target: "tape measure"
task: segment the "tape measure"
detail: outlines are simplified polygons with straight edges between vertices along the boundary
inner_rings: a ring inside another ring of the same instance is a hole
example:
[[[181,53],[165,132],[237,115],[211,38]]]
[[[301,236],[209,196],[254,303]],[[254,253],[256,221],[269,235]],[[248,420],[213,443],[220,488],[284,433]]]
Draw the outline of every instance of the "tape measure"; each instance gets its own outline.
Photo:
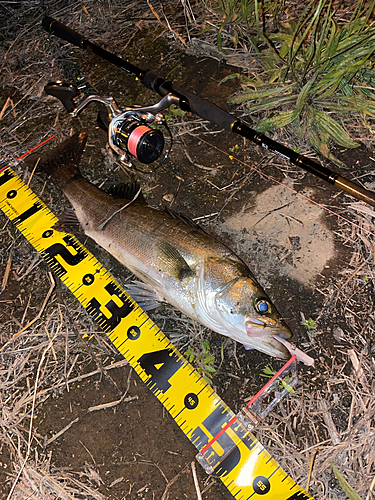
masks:
[[[10,167],[4,167],[0,173],[0,208],[16,226],[41,255],[94,319],[104,330],[113,344],[127,360],[143,381],[169,412],[184,433],[199,451],[197,458],[207,472],[218,476],[236,499],[314,500],[280,466],[263,447],[250,431],[255,425],[250,413],[245,410],[236,415],[183,357],[160,330],[99,262],[73,235],[58,231],[54,227],[58,219],[49,209],[13,171]]]

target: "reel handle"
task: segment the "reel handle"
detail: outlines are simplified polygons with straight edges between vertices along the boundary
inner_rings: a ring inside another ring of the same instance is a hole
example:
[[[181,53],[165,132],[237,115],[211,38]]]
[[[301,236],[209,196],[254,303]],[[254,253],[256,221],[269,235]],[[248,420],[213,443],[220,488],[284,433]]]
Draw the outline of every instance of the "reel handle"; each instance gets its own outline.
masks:
[[[77,87],[71,84],[63,82],[49,82],[44,89],[47,94],[55,97],[59,99],[63,105],[66,110],[70,113],[74,112],[76,108],[73,98],[79,95],[80,93]]]

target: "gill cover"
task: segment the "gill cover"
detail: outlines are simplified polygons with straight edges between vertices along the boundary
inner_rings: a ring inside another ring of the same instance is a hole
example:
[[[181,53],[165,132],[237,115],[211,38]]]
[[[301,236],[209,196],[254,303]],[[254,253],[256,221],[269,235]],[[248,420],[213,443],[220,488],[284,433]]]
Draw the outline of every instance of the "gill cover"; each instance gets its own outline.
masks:
[[[282,323],[276,310],[269,299],[254,279],[250,277],[238,277],[227,284],[221,291],[216,294],[216,305],[223,320],[227,323],[229,322],[246,331],[248,337],[259,337],[270,336],[274,333],[278,333],[285,338],[289,338],[293,335]]]

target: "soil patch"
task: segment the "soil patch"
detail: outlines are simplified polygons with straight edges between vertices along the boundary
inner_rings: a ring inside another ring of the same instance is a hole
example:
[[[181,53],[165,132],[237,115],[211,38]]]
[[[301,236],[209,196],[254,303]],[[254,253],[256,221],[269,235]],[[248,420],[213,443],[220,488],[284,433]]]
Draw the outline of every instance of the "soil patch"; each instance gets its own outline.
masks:
[[[221,225],[221,231],[230,233],[232,238],[236,240],[239,250],[245,255],[255,255],[257,260],[257,268],[262,275],[272,277],[273,273],[286,275],[304,284],[313,287],[317,277],[333,257],[335,252],[334,237],[333,233],[329,230],[324,221],[325,213],[322,207],[307,202],[293,190],[293,183],[284,181],[284,185],[276,185],[269,188],[255,198],[251,204],[246,204],[239,213],[227,218]],[[309,190],[305,195],[309,198],[313,197],[313,190]]]

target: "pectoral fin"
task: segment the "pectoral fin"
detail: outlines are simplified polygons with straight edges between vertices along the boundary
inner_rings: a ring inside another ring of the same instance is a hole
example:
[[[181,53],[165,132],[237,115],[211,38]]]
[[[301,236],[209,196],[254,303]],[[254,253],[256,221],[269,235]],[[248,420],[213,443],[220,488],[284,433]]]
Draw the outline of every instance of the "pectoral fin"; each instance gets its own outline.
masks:
[[[181,280],[194,273],[184,258],[178,250],[178,249],[166,241],[160,239],[155,242],[154,247],[155,252],[161,269],[167,273],[175,279]]]
[[[84,231],[79,221],[73,208],[65,208],[58,220],[53,227],[55,230],[65,232],[71,233],[75,235],[84,234]]]
[[[128,292],[131,296],[144,311],[152,310],[159,307],[162,302],[165,302],[163,298],[157,294],[153,288],[149,285],[145,283],[137,281],[133,281],[131,284],[127,284],[125,287]]]

